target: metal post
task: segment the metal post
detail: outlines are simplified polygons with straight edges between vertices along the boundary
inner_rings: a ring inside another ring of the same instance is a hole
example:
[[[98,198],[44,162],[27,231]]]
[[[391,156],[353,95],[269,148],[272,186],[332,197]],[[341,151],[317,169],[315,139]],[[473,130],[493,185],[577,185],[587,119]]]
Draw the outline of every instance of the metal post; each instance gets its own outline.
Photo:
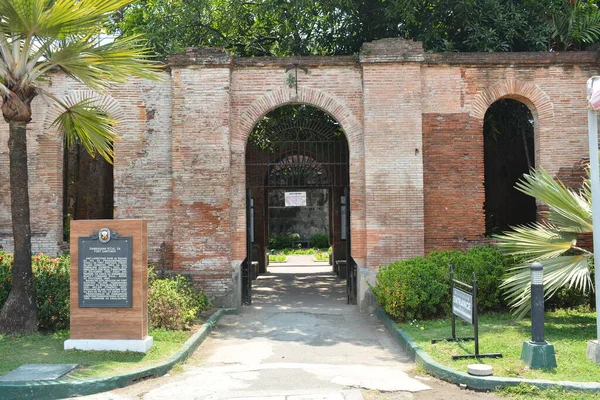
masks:
[[[473,303],[472,307],[474,328],[475,351],[475,355],[479,357],[479,346],[478,327],[478,323],[477,300],[477,281],[475,273],[473,271]]]
[[[455,325],[455,316],[453,311],[454,307],[454,301],[453,303],[454,295],[454,270],[453,265],[450,265],[450,281],[451,289],[450,287],[451,299],[451,306],[450,311],[451,309],[452,327],[452,338],[456,340]]]
[[[592,210],[593,228],[600,227],[600,176],[598,162],[598,118],[597,111],[592,110],[588,110],[588,129],[589,145],[590,167],[590,174],[592,197]],[[600,304],[600,273],[595,273],[595,288],[596,304]],[[596,250],[600,250],[600,231],[594,230],[593,238],[594,254],[596,254]],[[597,340],[600,340],[600,307],[596,307],[597,319]]]
[[[524,342],[521,353],[521,360],[525,362],[528,366],[535,369],[548,368],[557,368],[556,359],[553,345],[545,341],[544,334],[544,299],[543,276],[543,266],[538,262],[531,263],[531,310],[532,340]]]
[[[532,343],[545,344],[546,342],[544,336],[544,299],[543,276],[543,266],[538,262],[534,262],[531,266],[531,309]]]

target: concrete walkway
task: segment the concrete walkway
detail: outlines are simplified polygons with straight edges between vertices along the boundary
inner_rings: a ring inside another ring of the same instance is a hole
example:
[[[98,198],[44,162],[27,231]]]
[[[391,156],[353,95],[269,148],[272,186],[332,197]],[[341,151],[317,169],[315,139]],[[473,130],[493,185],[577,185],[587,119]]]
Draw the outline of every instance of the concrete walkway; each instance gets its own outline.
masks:
[[[253,282],[253,305],[243,308],[239,314],[223,317],[215,330],[177,374],[141,383],[109,393],[91,396],[87,399],[256,399],[260,398],[297,400],[304,399],[402,399],[487,398],[488,395],[467,392],[428,377],[414,377],[414,366],[376,317],[359,313],[357,307],[346,304],[345,282],[335,277],[326,263],[314,263],[311,257],[290,257],[288,264],[271,264],[266,273]]]

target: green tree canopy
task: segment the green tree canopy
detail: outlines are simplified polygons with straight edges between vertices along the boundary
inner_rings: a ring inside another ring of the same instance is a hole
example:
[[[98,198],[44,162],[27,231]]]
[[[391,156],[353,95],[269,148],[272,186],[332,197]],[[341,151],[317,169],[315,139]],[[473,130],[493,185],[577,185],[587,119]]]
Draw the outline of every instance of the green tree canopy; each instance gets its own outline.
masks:
[[[596,2],[587,0],[328,0],[255,0],[141,0],[121,13],[113,26],[114,31],[127,36],[142,33],[147,37],[151,48],[163,56],[181,51],[186,47],[223,47],[241,56],[350,55],[359,51],[362,43],[386,37],[400,37],[422,41],[427,51],[537,51],[582,49],[600,39],[600,14]]]

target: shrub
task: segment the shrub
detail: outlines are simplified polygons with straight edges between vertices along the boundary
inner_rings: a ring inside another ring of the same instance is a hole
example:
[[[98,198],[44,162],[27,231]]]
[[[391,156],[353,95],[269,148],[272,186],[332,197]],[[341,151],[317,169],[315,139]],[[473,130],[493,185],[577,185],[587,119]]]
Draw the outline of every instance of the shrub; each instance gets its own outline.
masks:
[[[269,248],[272,249],[279,250],[289,248],[301,248],[301,235],[297,233],[293,233],[289,235],[274,235],[269,237]]]
[[[447,269],[438,267],[423,257],[418,257],[411,259],[397,262],[381,268],[377,275],[377,284],[372,289],[382,308],[396,320],[401,320],[430,318],[441,315],[449,308],[449,287]]]
[[[312,248],[327,248],[329,245],[329,236],[328,234],[318,233],[320,234],[316,234],[311,237],[310,246]]]
[[[14,259],[13,255],[0,250],[0,306],[2,306],[6,300],[12,286],[12,268]]]
[[[500,310],[506,307],[506,303],[499,288],[502,276],[515,262],[514,258],[505,256],[495,249],[485,246],[471,248],[467,252],[455,251],[435,251],[426,256],[397,262],[381,268],[377,275],[377,283],[372,289],[381,307],[391,316],[397,320],[420,319],[434,318],[449,313],[450,301],[449,265],[454,265],[455,278],[471,285],[473,271],[476,275],[478,282],[478,311],[482,312]]]
[[[478,296],[478,312],[499,311],[505,309],[507,305],[502,292],[499,286],[506,271],[516,264],[516,260],[512,257],[504,255],[498,250],[494,248],[486,246],[478,246],[472,248],[465,252],[456,251],[452,251],[449,260],[454,266],[455,274],[455,279],[458,279],[466,283],[471,284],[474,272],[477,278]],[[435,261],[437,254],[432,253],[427,257]],[[449,264],[445,264],[447,269]]]
[[[38,311],[38,327],[42,330],[50,330],[65,329],[69,327],[70,309],[70,257],[66,256],[53,258],[43,254],[39,254],[32,257],[33,278],[36,291],[36,300]],[[4,304],[12,286],[13,255],[0,250],[0,307]]]
[[[63,257],[51,258],[46,255],[40,254],[32,258],[34,262],[33,266],[34,280],[36,291],[38,314],[38,327],[43,330],[53,330],[66,329],[69,327],[70,311],[70,257]]]
[[[209,304],[207,297],[201,292],[197,292],[192,286],[191,282],[182,275],[176,275],[158,279],[152,268],[149,268],[148,308],[150,326],[154,328],[164,328],[172,330],[177,330],[186,329],[196,318],[199,312],[203,311],[208,308]]]

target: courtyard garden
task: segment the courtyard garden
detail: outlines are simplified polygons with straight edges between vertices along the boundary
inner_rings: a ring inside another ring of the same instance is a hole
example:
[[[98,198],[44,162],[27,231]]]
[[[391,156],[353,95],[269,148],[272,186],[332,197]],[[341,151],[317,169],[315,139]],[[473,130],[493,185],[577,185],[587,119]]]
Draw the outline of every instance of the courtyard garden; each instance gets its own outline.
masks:
[[[329,244],[329,239],[327,234],[316,234],[311,237],[309,241],[302,241],[299,234],[294,233],[289,235],[274,235],[269,238],[269,262],[276,263],[280,263],[287,262],[287,256],[292,255],[311,255],[317,261],[329,261],[329,255],[333,251]],[[309,248],[302,248],[302,243],[308,243]]]

